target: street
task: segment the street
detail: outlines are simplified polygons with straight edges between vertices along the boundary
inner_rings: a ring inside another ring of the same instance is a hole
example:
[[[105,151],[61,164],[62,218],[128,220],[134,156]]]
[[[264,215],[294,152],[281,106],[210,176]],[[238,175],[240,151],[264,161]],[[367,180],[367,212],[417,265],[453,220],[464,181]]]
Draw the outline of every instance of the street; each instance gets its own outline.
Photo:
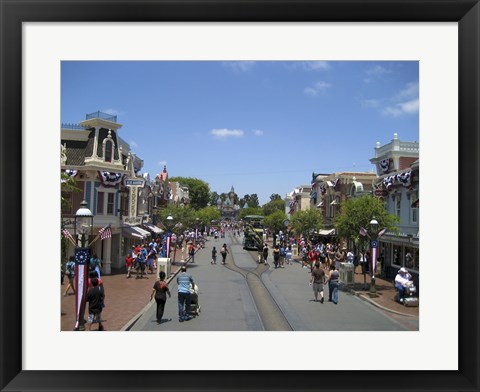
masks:
[[[269,266],[257,265],[255,252],[244,250],[238,237],[234,237],[228,232],[225,239],[207,241],[204,249],[198,251],[195,257],[195,263],[186,265],[199,289],[200,315],[187,322],[179,323],[178,318],[177,291],[176,278],[173,278],[169,286],[172,296],[167,301],[162,323],[158,326],[155,316],[155,301],[130,329],[136,331],[272,331],[276,330],[311,331],[389,331],[418,330],[418,319],[388,312],[377,308],[348,292],[340,291],[338,305],[328,302],[328,287],[325,285],[325,303],[314,302],[312,289],[309,285],[309,270],[301,268],[300,264],[285,265],[285,268],[274,269],[272,256],[269,260]],[[227,257],[227,265],[222,265],[219,257],[215,266],[211,264],[211,250],[214,245],[219,249],[223,243],[227,243],[230,253]]]

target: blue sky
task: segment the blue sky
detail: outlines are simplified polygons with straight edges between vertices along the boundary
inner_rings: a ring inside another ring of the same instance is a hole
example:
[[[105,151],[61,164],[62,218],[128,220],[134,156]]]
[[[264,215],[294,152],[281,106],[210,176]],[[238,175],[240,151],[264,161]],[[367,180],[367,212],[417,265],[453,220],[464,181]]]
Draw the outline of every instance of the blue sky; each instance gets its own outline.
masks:
[[[373,155],[376,142],[389,143],[396,131],[402,141],[419,141],[419,62],[317,61],[244,61],[240,62],[198,61],[62,61],[61,85],[61,123],[77,123],[85,119],[85,115],[99,110],[117,115],[122,127],[118,133],[144,161],[143,171],[152,177],[160,172],[166,163],[169,175],[199,178],[209,183],[211,190],[220,193],[229,191],[233,184],[239,197],[256,192],[263,205],[274,192],[283,197],[297,186],[310,183],[312,172],[369,171],[374,169],[369,160]]]

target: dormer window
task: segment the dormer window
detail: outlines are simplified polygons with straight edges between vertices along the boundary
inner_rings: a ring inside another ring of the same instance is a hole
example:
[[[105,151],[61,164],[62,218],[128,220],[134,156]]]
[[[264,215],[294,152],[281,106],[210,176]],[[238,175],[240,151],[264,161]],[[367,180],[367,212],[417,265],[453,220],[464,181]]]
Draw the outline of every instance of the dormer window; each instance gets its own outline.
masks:
[[[106,141],[104,147],[105,150],[104,157],[105,162],[112,162],[113,150],[113,143],[110,141]]]

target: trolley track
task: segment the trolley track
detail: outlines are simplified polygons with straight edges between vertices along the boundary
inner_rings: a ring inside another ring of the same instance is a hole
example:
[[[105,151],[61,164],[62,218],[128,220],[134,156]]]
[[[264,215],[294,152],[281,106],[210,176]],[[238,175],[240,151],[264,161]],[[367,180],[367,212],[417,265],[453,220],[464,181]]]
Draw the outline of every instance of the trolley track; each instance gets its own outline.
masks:
[[[241,274],[245,279],[253,298],[264,327],[266,331],[294,331],[293,327],[264,283],[261,277],[263,273],[269,269],[269,264],[258,264],[255,269],[242,268],[235,264],[234,257],[230,254],[224,267]],[[246,251],[256,264],[256,251]],[[232,244],[241,245],[238,241],[237,237],[233,237]],[[229,259],[233,261],[230,264]]]

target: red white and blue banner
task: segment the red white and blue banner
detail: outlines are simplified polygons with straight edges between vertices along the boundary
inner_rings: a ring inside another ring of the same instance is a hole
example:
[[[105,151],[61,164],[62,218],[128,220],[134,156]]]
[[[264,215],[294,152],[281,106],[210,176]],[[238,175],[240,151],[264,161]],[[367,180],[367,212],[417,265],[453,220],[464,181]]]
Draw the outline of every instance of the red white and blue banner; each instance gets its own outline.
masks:
[[[103,185],[107,187],[113,187],[119,184],[123,181],[124,177],[124,174],[104,171],[98,171],[99,176]]]
[[[88,264],[90,257],[88,248],[75,248],[75,302],[76,318],[75,329],[78,329],[80,325],[81,320],[83,325],[83,320],[85,308],[85,300],[87,288],[87,284]]]
[[[388,173],[390,170],[390,159],[384,159],[380,161],[380,166],[383,173]]]
[[[371,276],[373,280],[375,278],[376,268],[376,263],[378,256],[378,240],[374,239],[370,239],[370,246],[371,266],[371,272],[372,270]]]

